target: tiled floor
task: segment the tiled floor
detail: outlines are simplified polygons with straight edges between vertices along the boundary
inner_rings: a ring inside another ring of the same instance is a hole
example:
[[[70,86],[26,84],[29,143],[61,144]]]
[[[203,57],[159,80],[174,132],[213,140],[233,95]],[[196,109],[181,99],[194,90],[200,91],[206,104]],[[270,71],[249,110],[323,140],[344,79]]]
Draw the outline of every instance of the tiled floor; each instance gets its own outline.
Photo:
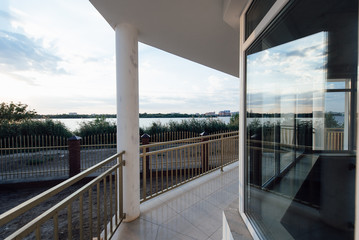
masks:
[[[202,240],[218,240],[222,239],[222,211],[238,197],[238,162],[224,168],[224,172],[216,171],[184,185],[146,202],[141,205],[141,217],[130,223],[122,223],[112,239],[127,239],[160,240],[164,239],[177,240],[197,239]]]

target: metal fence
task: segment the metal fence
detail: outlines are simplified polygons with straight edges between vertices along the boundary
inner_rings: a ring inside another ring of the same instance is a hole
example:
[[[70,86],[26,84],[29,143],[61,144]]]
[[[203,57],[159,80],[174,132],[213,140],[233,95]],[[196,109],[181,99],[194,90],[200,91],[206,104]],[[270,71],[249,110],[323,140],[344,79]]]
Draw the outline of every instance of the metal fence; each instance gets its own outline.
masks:
[[[122,156],[125,152],[121,152],[111,157],[75,176],[8,211],[0,215],[0,226],[1,234],[6,236],[6,239],[77,239],[93,239],[94,236],[98,239],[109,239],[125,217],[123,210],[123,201]],[[12,233],[6,234],[9,228],[5,225],[19,217],[40,204],[45,204],[48,199],[63,191],[65,191],[72,185],[84,178],[104,167],[105,166],[113,166],[73,193],[71,193],[64,199],[41,214]]]
[[[68,175],[68,160],[67,139],[62,137],[46,136],[23,136],[21,137],[15,137],[4,139],[0,139],[0,182],[3,182],[11,180],[18,180],[36,178],[54,177]]]
[[[109,134],[104,134],[85,137],[81,139],[81,171],[86,169],[113,155],[116,153],[116,138],[117,134],[113,133]]]

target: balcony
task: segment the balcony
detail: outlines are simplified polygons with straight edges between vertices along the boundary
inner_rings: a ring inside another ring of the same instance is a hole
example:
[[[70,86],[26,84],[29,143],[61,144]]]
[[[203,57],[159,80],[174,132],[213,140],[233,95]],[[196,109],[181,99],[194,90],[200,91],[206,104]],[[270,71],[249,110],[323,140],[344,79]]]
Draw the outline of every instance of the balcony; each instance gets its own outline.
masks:
[[[222,231],[223,211],[229,206],[238,208],[238,161],[223,168],[223,172],[216,171],[152,199],[141,204],[141,214],[138,219],[130,223],[122,223],[112,239],[181,239],[185,240],[194,239],[207,239],[209,240],[222,239]],[[240,239],[251,239],[250,235],[243,223]]]
[[[126,222],[126,213],[123,207],[125,194],[122,170],[126,164],[123,160],[124,152],[116,154],[90,167],[65,181],[10,210],[0,215],[0,228],[5,229],[7,223],[21,217],[25,213],[33,210],[38,204],[45,204],[48,199],[65,190],[82,179],[97,174],[97,176],[74,192],[70,193],[56,204],[50,204],[50,208],[36,216],[23,226],[17,227],[6,239],[40,239],[44,238],[65,239],[181,239],[222,239],[222,231],[223,211],[230,206],[238,209],[238,132],[225,133],[177,140],[166,142],[144,145],[140,146],[140,208],[141,216],[134,221]],[[250,236],[243,223],[240,235],[249,240]]]

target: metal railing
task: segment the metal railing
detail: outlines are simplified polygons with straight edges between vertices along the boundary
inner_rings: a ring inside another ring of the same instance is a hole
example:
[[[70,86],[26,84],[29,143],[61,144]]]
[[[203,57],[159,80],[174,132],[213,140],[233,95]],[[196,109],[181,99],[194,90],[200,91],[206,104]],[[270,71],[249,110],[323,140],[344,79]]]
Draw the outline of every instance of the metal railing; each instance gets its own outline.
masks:
[[[51,180],[55,178],[67,178],[69,175],[69,156],[68,139],[63,137],[47,136],[23,136],[0,139],[0,183],[7,183],[23,181],[44,180]],[[110,134],[103,134],[85,137],[80,140],[80,144],[81,148],[80,153],[81,157],[80,162],[81,172],[109,157],[116,153],[116,133]],[[157,134],[151,137],[151,142],[162,142],[158,149],[171,147],[174,143],[165,144],[166,141],[179,139],[185,141],[182,139],[198,135],[199,134],[188,132],[166,132]],[[95,172],[98,176],[99,171]]]
[[[54,187],[8,211],[0,215],[0,227],[6,226],[6,224],[25,213],[36,206],[43,203],[51,197],[62,191],[66,190],[70,186],[107,165],[114,165],[55,205],[10,235],[5,239],[21,239],[27,237],[39,239],[91,239],[96,236],[99,239],[109,239],[113,234],[124,218],[123,207],[122,168],[123,162],[122,157],[125,152],[121,152],[107,159]]]
[[[326,128],[325,130],[324,139],[325,143],[324,150],[335,151],[339,151],[344,150],[344,128]],[[298,129],[296,133],[293,126],[281,126],[280,131],[280,144],[284,146],[286,145],[290,146],[295,145],[295,134],[297,134],[297,138],[298,136]],[[265,137],[264,141],[273,141],[275,133],[273,128],[268,128],[263,134]]]
[[[344,129],[342,128],[328,128],[327,130],[326,128],[325,145],[325,149],[328,150],[344,150]]]
[[[157,143],[141,146],[140,165],[141,203],[169,190],[217,169],[223,169],[224,166],[238,160],[238,131],[179,140],[162,143]],[[165,143],[166,148],[162,148]]]
[[[122,170],[123,161],[122,157],[124,152],[115,155],[83,171],[77,175],[0,215],[0,236],[5,236],[9,239],[21,239],[25,238],[38,239],[90,239],[94,238],[101,239],[109,239],[126,215],[123,213]],[[238,131],[179,140],[162,143],[155,143],[141,146],[140,163],[140,169],[142,202],[217,169],[222,169],[226,165],[238,160]],[[31,221],[9,233],[7,224],[20,219],[30,211],[41,205],[51,205],[36,217],[31,216]],[[98,176],[74,192],[69,192],[69,187],[100,170],[103,171]],[[57,201],[56,204],[49,204],[48,200],[58,196],[61,191],[66,197]],[[163,149],[164,144],[167,148]]]
[[[198,137],[199,135],[199,133],[184,131],[180,131],[176,132],[165,132],[153,134],[151,137],[151,142],[162,142],[171,141],[189,138]]]

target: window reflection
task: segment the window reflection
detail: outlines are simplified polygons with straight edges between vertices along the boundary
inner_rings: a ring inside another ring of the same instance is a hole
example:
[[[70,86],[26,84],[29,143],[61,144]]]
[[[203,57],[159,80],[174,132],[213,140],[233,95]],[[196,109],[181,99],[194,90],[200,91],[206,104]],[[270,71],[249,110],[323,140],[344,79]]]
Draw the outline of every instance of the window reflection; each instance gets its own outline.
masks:
[[[257,183],[261,186],[271,185],[273,180],[293,164],[297,156],[313,148],[324,148],[323,132],[325,93],[325,78],[326,74],[324,66],[327,50],[325,31],[316,34],[268,49],[264,51],[248,55],[247,60],[247,108],[249,112],[247,122],[252,141],[261,141],[261,167],[261,176]],[[313,135],[313,126],[316,130]]]
[[[266,1],[260,0],[254,0],[251,5],[246,14],[246,29],[245,34],[246,40],[249,36],[254,30],[258,25],[265,15],[275,2],[275,0],[264,0]]]
[[[246,54],[247,132],[247,193],[246,212],[250,218],[268,239],[353,239],[354,213],[354,194],[355,172],[344,167],[356,163],[354,131],[355,127],[357,66],[357,41],[357,1],[321,0],[315,2],[304,0],[292,1],[279,21],[248,49]],[[304,22],[302,17],[305,12],[307,18]]]

